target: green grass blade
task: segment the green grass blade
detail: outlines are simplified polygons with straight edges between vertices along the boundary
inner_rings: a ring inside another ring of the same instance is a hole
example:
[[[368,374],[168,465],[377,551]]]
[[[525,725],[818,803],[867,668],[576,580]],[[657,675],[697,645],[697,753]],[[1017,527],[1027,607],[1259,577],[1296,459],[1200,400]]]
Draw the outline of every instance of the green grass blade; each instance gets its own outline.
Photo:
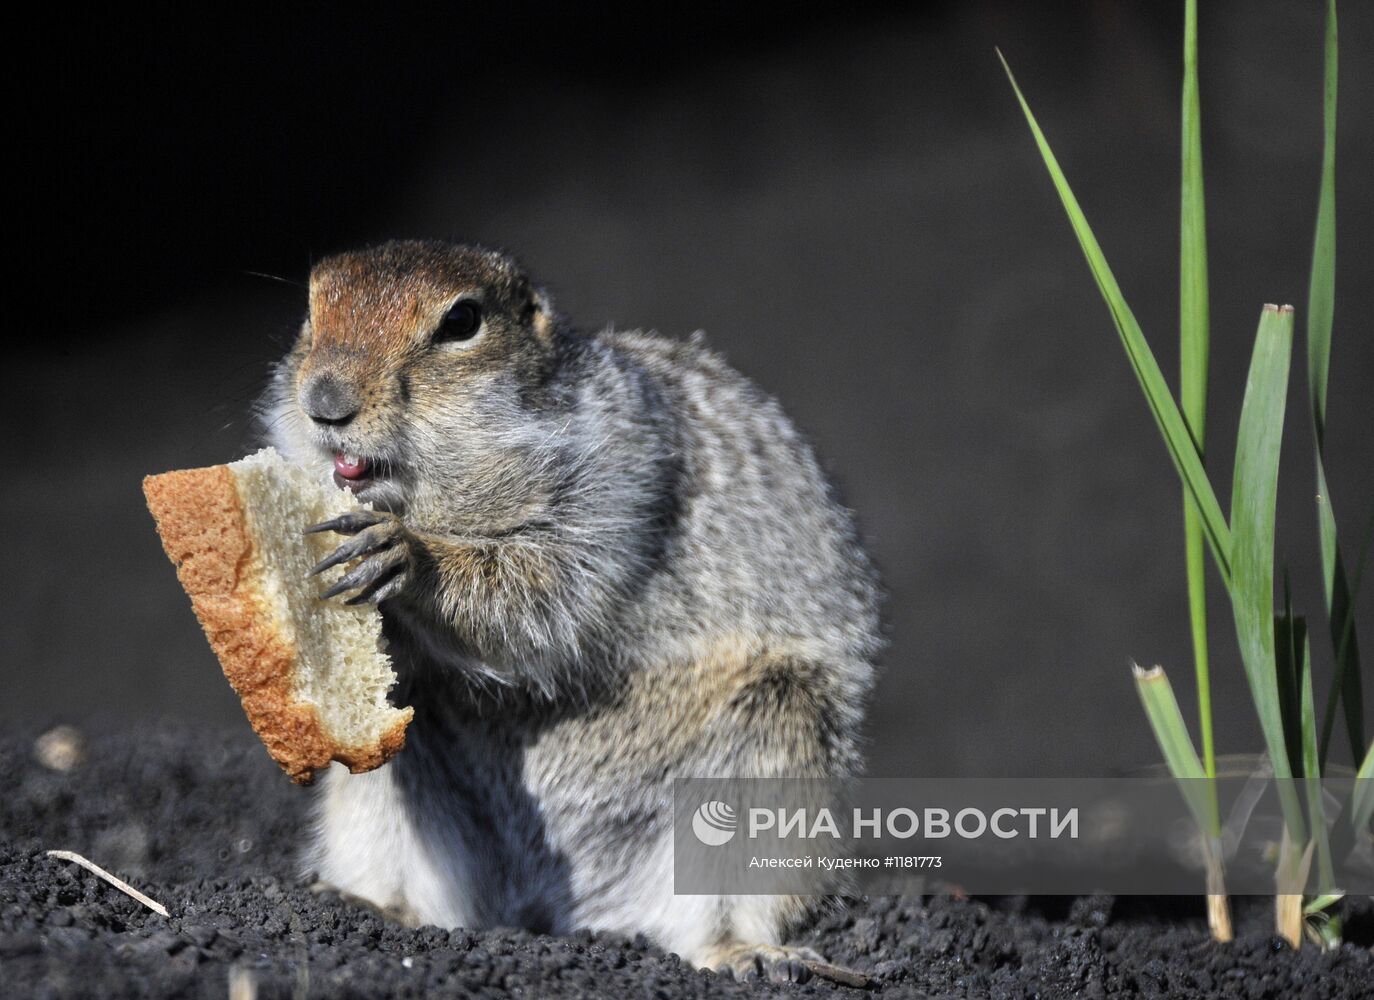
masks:
[[[1352,822],[1356,831],[1367,831],[1374,817],[1374,744],[1371,744],[1357,771],[1352,806]]]
[[[1139,697],[1166,763],[1199,827],[1213,837],[1220,835],[1219,815],[1207,790],[1210,786],[1202,764],[1193,745],[1173,691],[1165,673],[1160,667],[1145,669],[1135,665],[1133,671]]]
[[[1336,888],[1331,848],[1327,830],[1321,780],[1322,770],[1318,745],[1318,735],[1312,681],[1310,647],[1305,625],[1301,619],[1293,620],[1294,654],[1298,671],[1298,683],[1301,702],[1301,753],[1309,820],[1316,846],[1319,879],[1318,890],[1326,894]]]
[[[1238,639],[1248,682],[1276,778],[1293,778],[1280,701],[1274,627],[1274,538],[1278,472],[1293,334],[1293,308],[1266,305],[1262,312],[1249,371],[1239,427],[1232,497],[1232,572],[1231,599]],[[1307,840],[1300,808],[1290,782],[1280,780],[1279,789],[1290,836],[1297,845]]]
[[[1204,453],[1206,403],[1209,360],[1209,291],[1197,65],[1197,19],[1196,0],[1188,0],[1185,13],[1184,74],[1182,109],[1182,142],[1180,244],[1180,394],[1183,416],[1199,456]]]
[[[1319,877],[1318,889],[1325,893],[1334,888],[1332,850],[1327,831],[1321,783],[1322,766],[1320,761],[1311,669],[1310,643],[1305,620],[1293,613],[1288,575],[1284,574],[1284,611],[1275,621],[1276,653],[1281,693],[1291,765],[1295,773],[1302,776],[1308,818],[1313,834]]]
[[[1347,730],[1351,737],[1353,758],[1359,760],[1362,747],[1354,741],[1363,735],[1363,718],[1352,721],[1349,714],[1353,708],[1362,715],[1363,700],[1360,690],[1359,657],[1354,627],[1354,609],[1363,579],[1366,562],[1374,536],[1374,510],[1371,511],[1359,550],[1353,581],[1348,590],[1343,587],[1347,579],[1343,562],[1338,559],[1336,580],[1343,585],[1339,593],[1339,606],[1344,609],[1339,618],[1332,616],[1333,639],[1335,643],[1337,671],[1329,696],[1323,725],[1321,749],[1324,760],[1334,724],[1337,697],[1348,687],[1355,687],[1354,698],[1340,697],[1347,710]],[[1335,633],[1338,620],[1341,624],[1338,638]],[[1342,667],[1348,671],[1342,678]]]
[[[1289,768],[1294,775],[1303,774],[1303,733],[1301,687],[1301,649],[1306,640],[1306,622],[1294,617],[1288,575],[1285,570],[1283,588],[1284,599],[1283,610],[1274,618],[1276,671],[1276,679],[1283,730],[1284,743],[1288,750]]]
[[[1169,455],[1199,513],[1203,531],[1222,579],[1229,587],[1232,573],[1230,532],[1188,428],[1138,324],[1126,302],[1096,239],[1053,153],[1009,67],[999,50],[998,54],[1092,273],[1111,314],[1131,365],[1166,444]]]
[[[1344,707],[1347,732],[1350,738],[1353,758],[1358,760],[1364,747],[1362,680],[1358,644],[1353,625],[1353,603],[1339,546],[1336,522],[1324,467],[1327,389],[1334,314],[1335,278],[1335,159],[1338,47],[1335,0],[1328,0],[1324,61],[1323,150],[1320,190],[1310,278],[1307,330],[1308,384],[1316,448],[1317,505],[1320,551],[1331,641],[1336,654],[1334,681],[1324,715],[1320,745],[1322,762],[1326,760],[1339,701]]]
[[[1335,0],[1328,0],[1324,63],[1324,134],[1321,181],[1308,304],[1308,374],[1310,397],[1319,452],[1324,444],[1328,373],[1334,310],[1335,260],[1335,180],[1334,176],[1337,85],[1337,29]]]
[[[1354,619],[1353,610],[1360,592],[1371,544],[1374,540],[1374,509],[1373,508],[1367,521],[1363,538],[1359,549],[1354,576],[1346,600],[1347,609],[1340,637],[1336,644],[1338,662],[1346,657],[1345,645],[1354,642]],[[1353,755],[1357,760],[1360,756],[1360,747],[1355,747]],[[1346,579],[1342,563],[1341,579]],[[1358,664],[1357,658],[1350,662]]]
[[[1304,916],[1313,916],[1329,908],[1344,898],[1345,893],[1339,891],[1318,895],[1312,898],[1304,905],[1303,910]]]
[[[1180,396],[1182,412],[1200,460],[1205,457],[1205,428],[1209,355],[1209,293],[1197,58],[1197,0],[1187,0],[1185,13],[1180,242]],[[1185,557],[1203,764],[1208,777],[1215,778],[1216,769],[1212,719],[1207,620],[1205,546],[1200,515],[1185,486],[1184,501]]]
[[[1353,758],[1357,759],[1365,743],[1363,694],[1359,647],[1354,622],[1354,595],[1338,544],[1336,527],[1327,489],[1322,457],[1317,454],[1318,512],[1324,579],[1326,583],[1328,616],[1332,644],[1335,652],[1335,671],[1324,714],[1320,741],[1321,757],[1324,762],[1328,753],[1338,707],[1342,705]]]

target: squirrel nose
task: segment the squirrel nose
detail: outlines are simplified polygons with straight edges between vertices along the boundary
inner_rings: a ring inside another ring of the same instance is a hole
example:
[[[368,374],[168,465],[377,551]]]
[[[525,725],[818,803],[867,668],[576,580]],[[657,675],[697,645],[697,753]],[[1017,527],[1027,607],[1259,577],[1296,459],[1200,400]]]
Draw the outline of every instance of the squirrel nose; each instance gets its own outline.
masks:
[[[360,407],[358,396],[353,389],[329,375],[321,375],[312,380],[306,387],[302,395],[303,408],[316,423],[327,425],[344,425],[353,419]]]

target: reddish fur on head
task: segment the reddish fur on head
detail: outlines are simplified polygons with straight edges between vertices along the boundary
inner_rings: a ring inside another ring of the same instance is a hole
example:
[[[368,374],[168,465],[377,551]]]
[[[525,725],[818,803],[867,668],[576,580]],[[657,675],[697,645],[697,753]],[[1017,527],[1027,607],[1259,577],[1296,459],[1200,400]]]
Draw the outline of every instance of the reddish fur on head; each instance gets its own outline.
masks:
[[[335,255],[317,263],[310,277],[310,325],[317,345],[375,353],[405,350],[436,325],[452,302],[465,293],[482,294],[488,305],[527,319],[537,300],[527,277],[509,257],[477,248],[419,241],[395,241],[378,247]]]
[[[448,380],[465,374],[508,370],[519,379],[539,379],[553,361],[557,325],[547,301],[511,257],[476,247],[421,241],[398,241],[332,256],[315,265],[310,278],[309,312],[296,353],[295,387],[299,393],[318,376],[329,375],[367,403],[383,404],[394,386],[412,373],[419,381]],[[454,303],[467,297],[480,303],[485,325],[480,342],[436,358],[430,338]]]
[[[555,439],[569,395],[562,374],[578,355],[581,340],[556,318],[546,299],[512,258],[480,247],[403,240],[327,258],[313,268],[309,290],[309,312],[295,346],[276,373],[277,402],[291,419],[283,428],[283,449],[322,464],[341,486],[413,519],[494,529],[521,522],[531,505],[554,490],[545,443]],[[477,324],[473,331],[449,319],[460,301]]]

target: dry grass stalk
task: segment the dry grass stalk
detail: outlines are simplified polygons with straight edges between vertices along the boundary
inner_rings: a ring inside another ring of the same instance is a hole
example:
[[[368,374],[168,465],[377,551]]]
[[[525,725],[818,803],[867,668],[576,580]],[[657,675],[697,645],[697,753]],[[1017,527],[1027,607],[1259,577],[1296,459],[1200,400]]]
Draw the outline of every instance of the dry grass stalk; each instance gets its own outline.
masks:
[[[163,917],[170,917],[169,913],[165,907],[106,870],[80,855],[73,852],[62,850],[48,850],[47,856],[75,863],[96,875],[114,887]]]

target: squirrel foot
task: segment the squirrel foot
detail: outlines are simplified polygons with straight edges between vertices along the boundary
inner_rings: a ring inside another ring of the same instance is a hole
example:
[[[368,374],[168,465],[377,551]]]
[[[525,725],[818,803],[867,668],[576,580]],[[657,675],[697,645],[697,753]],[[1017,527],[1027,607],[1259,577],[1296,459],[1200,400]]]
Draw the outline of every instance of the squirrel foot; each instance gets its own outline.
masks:
[[[344,904],[369,910],[384,919],[396,922],[408,927],[419,927],[424,923],[414,909],[402,902],[393,902],[384,906],[325,881],[317,880],[308,886],[308,891],[315,895],[328,893],[336,895]]]
[[[702,964],[720,973],[731,973],[736,980],[744,981],[762,979],[775,983],[805,983],[812,975],[808,962],[824,962],[823,958],[811,948],[760,944],[754,945],[735,942],[729,942],[717,946],[708,952]]]

